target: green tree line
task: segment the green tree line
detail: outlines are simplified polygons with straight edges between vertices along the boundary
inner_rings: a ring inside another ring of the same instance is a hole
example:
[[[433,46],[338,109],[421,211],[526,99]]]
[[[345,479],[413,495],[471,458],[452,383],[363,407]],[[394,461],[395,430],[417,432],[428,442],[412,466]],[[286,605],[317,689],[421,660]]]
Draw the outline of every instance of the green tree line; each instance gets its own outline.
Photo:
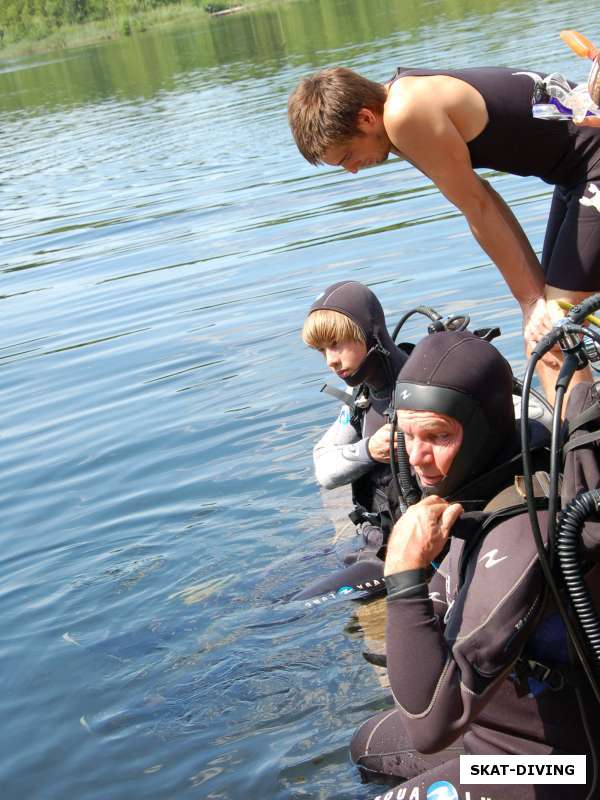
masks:
[[[34,39],[43,38],[65,26],[110,19],[119,19],[171,5],[179,4],[182,0],[3,0],[0,4],[0,44],[25,38]],[[203,7],[208,4],[202,0],[187,0],[188,4]]]

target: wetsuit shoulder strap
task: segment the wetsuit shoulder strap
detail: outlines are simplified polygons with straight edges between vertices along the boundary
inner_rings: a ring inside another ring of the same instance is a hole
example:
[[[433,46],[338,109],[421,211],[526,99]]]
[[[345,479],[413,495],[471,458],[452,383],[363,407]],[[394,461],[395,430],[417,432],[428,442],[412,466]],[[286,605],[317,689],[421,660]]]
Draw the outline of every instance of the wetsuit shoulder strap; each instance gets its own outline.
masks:
[[[600,423],[600,401],[597,396],[597,392],[592,392],[592,401],[590,405],[572,419],[568,421],[566,429],[566,440],[563,446],[563,458],[572,450],[595,442],[600,441],[600,429],[589,431],[588,426],[592,423]],[[578,436],[572,437],[578,431]]]
[[[522,498],[518,498],[519,501],[512,504],[507,504],[500,506],[495,506],[493,510],[479,511],[465,511],[452,530],[452,536],[466,541],[470,549],[485,535],[498,525],[508,519],[526,512],[527,508]],[[508,501],[508,495],[504,498]],[[505,493],[501,492],[499,496]]]
[[[525,499],[519,490],[518,483],[519,476],[515,476],[515,484],[500,491],[488,503],[483,511],[467,511],[461,515],[459,521],[452,531],[452,536],[466,540],[461,552],[459,564],[459,587],[464,582],[470,555],[480,542],[484,538],[498,525],[516,516],[527,513],[527,507]],[[536,490],[536,497],[535,504],[538,509],[547,508],[547,499],[540,491],[541,497]]]
[[[356,407],[354,392],[351,395],[335,387],[326,384],[322,386],[320,391],[329,395],[339,400],[346,405],[348,405],[353,412]]]
[[[353,412],[358,408],[362,412],[366,411],[370,405],[369,396],[369,390],[366,384],[362,383],[353,389],[351,394],[324,383],[320,391],[334,397],[350,407]]]
[[[341,390],[326,384],[322,387],[320,391],[328,394],[340,400],[351,409],[350,423],[359,437],[362,437],[362,427],[364,416],[370,405],[369,394],[369,390],[366,384],[362,383],[354,388],[351,395]]]
[[[525,505],[525,491],[521,489],[522,477],[518,474],[521,457],[520,453],[461,489],[465,497],[461,497],[459,492],[447,499],[461,503],[466,511],[477,511],[483,509],[490,512],[514,505]],[[544,484],[543,475],[549,464],[548,450],[543,445],[531,450],[532,465],[537,479],[535,493],[537,497],[548,496],[543,489]],[[505,486],[502,490],[493,495],[490,500],[482,499],[490,497],[490,493],[497,486]]]
[[[573,419],[568,421],[567,430],[568,438],[576,431],[593,421],[600,421],[600,402],[597,401],[580,413],[576,415]]]
[[[505,512],[515,509],[522,509],[526,508],[526,492],[524,484],[524,479],[522,475],[515,475],[513,483],[509,486],[497,493],[484,507],[484,511],[493,514],[497,512],[501,515]],[[537,470],[533,476],[533,482],[534,496],[536,500],[536,505],[539,509],[546,508],[548,504],[549,488],[550,482],[548,473],[542,470]]]
[[[562,449],[563,457],[567,455],[571,451],[577,448],[582,447],[588,444],[600,441],[600,429],[581,435],[576,439],[566,442]]]

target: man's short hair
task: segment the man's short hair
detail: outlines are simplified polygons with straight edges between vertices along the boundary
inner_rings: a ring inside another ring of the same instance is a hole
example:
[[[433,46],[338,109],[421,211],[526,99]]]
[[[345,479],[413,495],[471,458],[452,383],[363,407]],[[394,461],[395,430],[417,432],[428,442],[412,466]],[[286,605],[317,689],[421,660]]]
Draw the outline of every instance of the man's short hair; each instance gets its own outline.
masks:
[[[357,127],[357,116],[361,108],[367,108],[378,114],[382,114],[387,92],[382,84],[370,80],[343,66],[323,70],[303,79],[289,96],[288,105],[288,121],[298,148],[307,161],[314,165],[321,163],[325,153],[330,147],[339,145],[361,133]]]
[[[333,310],[321,309],[309,314],[304,323],[302,334],[303,341],[310,347],[318,350],[322,350],[334,344],[349,341],[361,342],[366,345],[365,336],[362,330],[354,321],[344,314]]]

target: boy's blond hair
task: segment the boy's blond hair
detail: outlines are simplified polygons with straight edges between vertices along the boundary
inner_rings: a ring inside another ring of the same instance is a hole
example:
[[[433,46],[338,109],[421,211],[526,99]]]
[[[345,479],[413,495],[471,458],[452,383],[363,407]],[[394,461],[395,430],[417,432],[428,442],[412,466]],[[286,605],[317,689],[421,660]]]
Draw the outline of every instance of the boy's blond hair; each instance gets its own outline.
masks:
[[[358,135],[362,135],[357,126],[358,112],[365,107],[377,114],[382,114],[387,94],[383,85],[370,80],[343,66],[323,70],[303,79],[289,96],[288,105],[288,121],[297,146],[303,156],[313,165],[322,163],[325,153],[330,147],[339,145]]]
[[[309,314],[304,323],[302,334],[303,341],[310,347],[318,350],[322,350],[335,344],[350,340],[362,343],[366,345],[365,336],[361,328],[351,319],[343,313],[326,309],[319,309]]]

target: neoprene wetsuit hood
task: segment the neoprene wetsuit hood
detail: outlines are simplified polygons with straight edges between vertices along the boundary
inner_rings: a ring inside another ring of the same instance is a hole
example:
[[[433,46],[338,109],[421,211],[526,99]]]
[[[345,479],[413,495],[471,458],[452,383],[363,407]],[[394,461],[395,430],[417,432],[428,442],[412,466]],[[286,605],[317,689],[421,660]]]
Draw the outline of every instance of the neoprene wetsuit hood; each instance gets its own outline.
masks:
[[[361,330],[365,338],[367,349],[367,355],[357,370],[345,379],[345,383],[353,387],[363,382],[374,387],[393,386],[401,366],[405,363],[407,356],[394,342],[388,331],[382,306],[375,294],[365,285],[356,281],[342,281],[328,287],[311,306],[309,314],[319,310],[329,310],[338,312],[350,318]]]
[[[510,365],[493,345],[467,331],[433,333],[417,344],[399,375],[394,398],[394,408],[441,413],[457,420],[464,426],[462,443],[446,477],[438,485],[425,488],[424,494],[436,494],[445,497],[456,494],[456,490],[480,475],[503,453],[515,443],[515,420],[512,393],[513,379]]]

